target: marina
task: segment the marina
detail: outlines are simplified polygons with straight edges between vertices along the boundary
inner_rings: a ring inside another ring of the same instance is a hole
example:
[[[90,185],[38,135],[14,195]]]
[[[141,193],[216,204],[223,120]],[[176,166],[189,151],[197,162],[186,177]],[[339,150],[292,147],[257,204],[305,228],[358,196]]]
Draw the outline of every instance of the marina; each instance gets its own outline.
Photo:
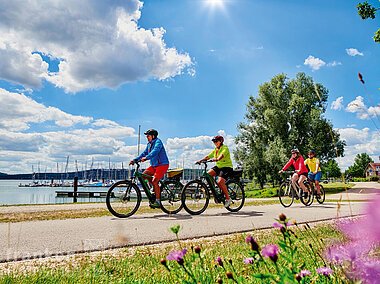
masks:
[[[9,205],[18,205],[41,204],[56,204],[73,203],[73,187],[62,186],[64,187],[56,186],[52,187],[48,186],[39,186],[35,185],[31,186],[19,186],[20,184],[28,184],[32,182],[31,180],[0,180],[0,206]],[[107,186],[93,187],[81,186],[77,193],[77,202],[105,202],[105,198],[108,188]],[[42,184],[47,183],[50,181],[42,181]],[[68,183],[73,181],[64,181]]]

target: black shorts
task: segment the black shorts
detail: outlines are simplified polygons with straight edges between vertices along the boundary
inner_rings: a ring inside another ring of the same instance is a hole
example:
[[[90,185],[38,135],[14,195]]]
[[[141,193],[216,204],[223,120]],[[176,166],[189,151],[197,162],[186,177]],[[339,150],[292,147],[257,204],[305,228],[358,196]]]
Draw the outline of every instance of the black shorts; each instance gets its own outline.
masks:
[[[233,170],[233,168],[229,167],[224,167],[220,168],[216,166],[215,166],[211,169],[215,171],[216,175],[225,179],[229,178],[232,174]]]

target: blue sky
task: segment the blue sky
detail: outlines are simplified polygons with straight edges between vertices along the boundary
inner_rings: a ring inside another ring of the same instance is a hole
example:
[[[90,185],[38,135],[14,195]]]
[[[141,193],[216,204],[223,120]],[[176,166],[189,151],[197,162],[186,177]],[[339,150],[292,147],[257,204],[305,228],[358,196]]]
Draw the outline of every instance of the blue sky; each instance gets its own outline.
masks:
[[[330,91],[326,115],[347,143],[346,155],[338,160],[342,170],[351,165],[356,154],[366,152],[377,162],[380,155],[380,86],[379,73],[380,44],[373,43],[372,36],[379,27],[380,15],[374,20],[361,20],[356,11],[358,1],[344,0],[301,1],[265,0],[239,0],[81,1],[4,1],[0,0],[0,98],[2,107],[0,123],[0,172],[12,173],[29,172],[39,166],[41,171],[63,169],[68,154],[70,158],[69,170],[74,170],[76,159],[80,169],[89,167],[93,159],[95,166],[120,167],[136,155],[138,126],[143,130],[156,128],[167,149],[173,167],[183,164],[188,166],[211,150],[210,136],[223,134],[232,150],[235,146],[232,139],[237,133],[237,124],[243,120],[249,96],[256,96],[260,85],[282,72],[292,79],[299,72],[304,72]],[[363,74],[365,85],[358,81],[358,71]],[[146,143],[143,135],[140,148]]]

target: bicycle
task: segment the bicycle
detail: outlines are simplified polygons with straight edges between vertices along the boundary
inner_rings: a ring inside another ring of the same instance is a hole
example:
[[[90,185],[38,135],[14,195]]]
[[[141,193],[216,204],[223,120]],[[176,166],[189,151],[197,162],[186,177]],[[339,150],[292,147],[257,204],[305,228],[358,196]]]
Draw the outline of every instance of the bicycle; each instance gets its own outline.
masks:
[[[136,166],[134,173],[130,179],[116,182],[108,190],[106,198],[106,204],[109,211],[115,216],[121,218],[126,218],[132,216],[138,209],[143,198],[138,183],[141,185],[142,189],[150,203],[154,203],[156,198],[154,192],[151,192],[151,190],[146,179],[151,177],[151,176],[144,174],[139,170],[140,166],[140,162],[135,162]],[[183,168],[182,171],[178,171],[171,175],[170,169],[166,174],[171,177],[159,182],[161,193],[160,197],[161,203],[161,210],[168,214],[176,214],[183,208],[181,200],[181,192],[183,185],[180,181],[180,177],[182,176]]]
[[[308,182],[310,186],[313,196],[315,196],[315,198],[319,204],[323,204],[325,200],[325,190],[322,184],[320,183],[319,185],[320,189],[320,193],[318,196],[317,191],[315,185],[315,181],[313,181],[308,178]]]
[[[183,188],[181,195],[181,199],[183,207],[190,215],[199,215],[205,211],[209,204],[210,194],[212,194],[216,203],[225,203],[225,195],[217,186],[214,178],[207,171],[207,163],[212,161],[208,161],[204,161],[200,163],[195,163],[199,165],[203,163],[204,167],[203,172],[199,178],[189,181]],[[231,212],[238,212],[243,206],[245,201],[244,184],[241,182],[242,170],[234,170],[230,177],[226,180],[226,184],[229,195],[232,202],[226,209]]]
[[[307,188],[309,192],[306,196],[303,194],[303,190],[301,188],[298,184],[299,183],[295,183],[296,188],[295,190],[293,184],[292,180],[292,176],[294,172],[290,171],[285,171],[283,173],[285,174],[289,174],[289,177],[284,181],[282,183],[279,188],[278,192],[278,196],[281,204],[285,207],[290,207],[293,203],[295,198],[296,199],[300,199],[301,202],[306,206],[310,206],[312,203],[314,198],[313,191],[310,190],[310,186],[307,180],[304,181],[304,183]]]

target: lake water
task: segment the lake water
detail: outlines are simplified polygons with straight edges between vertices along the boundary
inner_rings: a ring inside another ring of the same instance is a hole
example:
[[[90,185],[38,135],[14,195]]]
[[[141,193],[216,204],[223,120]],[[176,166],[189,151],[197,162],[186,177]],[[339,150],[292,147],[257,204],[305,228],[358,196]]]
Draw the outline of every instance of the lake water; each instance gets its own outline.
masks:
[[[74,198],[62,197],[56,197],[56,191],[73,191],[73,187],[19,187],[18,184],[27,184],[31,183],[31,180],[0,180],[0,205],[32,204],[51,204],[72,203]],[[84,187],[79,187],[77,192],[82,192],[86,191],[107,192],[108,188],[106,187],[99,187],[94,188]],[[105,202],[105,198],[90,198],[86,197],[84,198],[78,198],[77,201],[80,202]]]

